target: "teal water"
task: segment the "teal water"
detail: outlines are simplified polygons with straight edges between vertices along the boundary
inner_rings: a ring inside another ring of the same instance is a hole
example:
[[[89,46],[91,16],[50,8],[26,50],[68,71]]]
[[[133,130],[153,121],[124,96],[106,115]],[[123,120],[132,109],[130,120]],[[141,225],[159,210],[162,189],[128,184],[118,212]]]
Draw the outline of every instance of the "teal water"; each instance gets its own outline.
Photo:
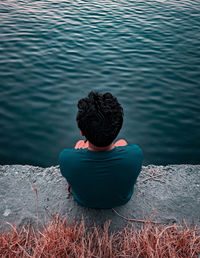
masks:
[[[109,91],[116,95],[124,108],[125,116],[124,126],[119,136],[125,138],[130,143],[138,143],[144,151],[144,164],[178,164],[183,163],[200,164],[200,107],[199,103],[200,89],[200,0],[143,1],[128,0],[118,1],[103,0],[79,1],[59,1],[1,0],[0,7],[0,164],[29,164],[45,166],[58,164],[58,154],[64,148],[74,147],[75,142],[81,137],[75,122],[76,110],[76,105],[79,98],[85,97],[90,90]]]

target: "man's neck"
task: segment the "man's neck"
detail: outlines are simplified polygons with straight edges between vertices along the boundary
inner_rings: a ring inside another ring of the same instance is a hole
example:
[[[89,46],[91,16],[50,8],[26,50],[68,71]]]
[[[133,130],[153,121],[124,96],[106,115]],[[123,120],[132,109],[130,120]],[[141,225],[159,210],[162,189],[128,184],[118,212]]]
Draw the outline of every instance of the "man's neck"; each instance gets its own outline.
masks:
[[[88,141],[88,149],[92,151],[96,151],[100,152],[112,150],[115,146],[112,142],[109,146],[103,147],[99,147],[95,146],[91,143]]]

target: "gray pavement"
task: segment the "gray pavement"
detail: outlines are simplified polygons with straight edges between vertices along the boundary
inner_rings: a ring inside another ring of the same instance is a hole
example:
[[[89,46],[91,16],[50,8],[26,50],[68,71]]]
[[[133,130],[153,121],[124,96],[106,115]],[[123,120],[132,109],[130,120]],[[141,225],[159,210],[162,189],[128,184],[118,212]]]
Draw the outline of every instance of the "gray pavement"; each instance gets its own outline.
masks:
[[[8,229],[9,225],[5,222],[15,223],[19,226],[28,223],[35,225],[48,222],[54,214],[59,213],[68,218],[69,222],[78,221],[84,216],[87,225],[94,223],[97,225],[103,225],[105,221],[111,220],[111,231],[121,230],[127,223],[134,223],[137,227],[142,223],[129,222],[118,215],[111,209],[92,209],[81,207],[74,201],[72,196],[68,194],[66,186],[66,181],[61,175],[58,166],[46,168],[18,165],[6,165],[0,167],[0,231]],[[184,220],[190,225],[196,224],[200,225],[200,165],[178,165],[158,166],[150,165],[143,168],[136,185],[134,194],[131,200],[125,205],[114,209],[120,214],[128,218],[141,219],[149,218],[156,210],[154,220],[164,224],[171,224],[173,223],[182,224]],[[150,177],[154,174],[154,178]],[[36,196],[37,192],[38,198]]]

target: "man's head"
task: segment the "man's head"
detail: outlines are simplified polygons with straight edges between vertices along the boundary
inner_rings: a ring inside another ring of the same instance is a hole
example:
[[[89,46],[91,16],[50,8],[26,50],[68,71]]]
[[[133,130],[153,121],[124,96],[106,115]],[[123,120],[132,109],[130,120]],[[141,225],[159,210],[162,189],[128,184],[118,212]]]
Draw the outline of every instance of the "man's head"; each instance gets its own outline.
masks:
[[[117,136],[122,126],[123,122],[123,109],[116,98],[110,93],[101,94],[96,92],[90,92],[88,97],[79,100],[78,105],[78,111],[76,119],[78,126],[81,131],[85,136],[89,142],[98,147],[105,147],[111,144]]]

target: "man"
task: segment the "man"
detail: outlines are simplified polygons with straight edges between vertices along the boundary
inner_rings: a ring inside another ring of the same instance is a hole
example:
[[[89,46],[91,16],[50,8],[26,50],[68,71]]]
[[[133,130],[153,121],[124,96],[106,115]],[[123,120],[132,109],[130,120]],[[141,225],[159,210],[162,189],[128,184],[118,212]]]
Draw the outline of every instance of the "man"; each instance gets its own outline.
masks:
[[[114,141],[119,133],[123,123],[123,109],[116,98],[111,93],[99,94],[101,93],[90,92],[88,97],[79,100],[78,104],[77,123],[82,135],[86,137],[86,141],[81,140],[77,142],[74,149],[66,149],[61,152],[59,159],[61,173],[67,180],[68,184],[68,189],[73,195],[75,200],[82,206],[93,208],[113,208],[124,204],[128,202],[132,196],[136,180],[141,170],[143,157],[141,148],[134,144],[130,145],[124,140],[120,140],[114,143]]]

